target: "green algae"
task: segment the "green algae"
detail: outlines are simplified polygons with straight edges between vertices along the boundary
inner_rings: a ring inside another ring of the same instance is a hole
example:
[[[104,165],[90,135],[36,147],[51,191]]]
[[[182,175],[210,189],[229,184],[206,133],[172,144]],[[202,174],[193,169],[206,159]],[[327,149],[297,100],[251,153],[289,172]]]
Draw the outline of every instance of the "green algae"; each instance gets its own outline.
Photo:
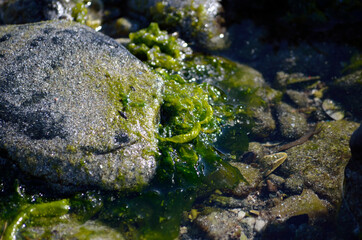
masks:
[[[77,195],[70,198],[70,212],[83,221],[94,218],[116,229],[129,239],[169,239],[178,237],[182,212],[190,209],[192,204],[197,197],[206,195],[216,190],[232,189],[241,182],[248,183],[238,169],[229,164],[230,155],[240,154],[247,149],[248,144],[247,133],[250,127],[246,106],[249,101],[247,97],[240,99],[236,102],[223,91],[234,84],[225,82],[225,85],[215,86],[211,84],[220,82],[223,78],[232,77],[236,65],[222,58],[200,57],[186,60],[192,56],[176,45],[180,43],[176,38],[171,39],[172,44],[164,45],[156,39],[149,37],[150,45],[146,46],[151,49],[158,44],[160,51],[177,60],[180,65],[168,69],[161,64],[154,64],[145,59],[164,80],[164,88],[162,100],[158,137],[159,152],[157,173],[151,184],[146,188],[132,189],[140,192],[131,194],[111,192],[84,192],[82,196]],[[131,132],[143,141],[147,141],[156,132],[143,132],[138,136],[136,127],[138,118],[155,123],[154,117],[147,114],[147,109],[157,107],[157,96],[146,98],[138,92],[153,91],[147,82],[141,84],[137,82],[137,76],[126,76],[132,80],[122,81],[125,76],[119,76],[102,68],[96,67],[93,71],[105,73],[102,79],[93,79],[91,72],[86,74],[95,84],[104,83],[107,87],[109,100],[112,106],[107,110],[112,121],[111,127],[116,129],[121,128]],[[222,146],[217,139],[229,139],[236,140],[238,146],[237,152]],[[200,65],[208,66],[210,62],[214,64],[209,71],[202,72]],[[118,174],[115,181],[124,182],[126,177],[122,174]],[[27,200],[21,200],[14,211],[27,204]],[[71,153],[79,150],[70,145],[65,149]],[[16,219],[14,213],[0,219]],[[157,33],[157,28],[153,26],[155,33],[165,37],[167,33]],[[78,167],[86,168],[87,158]],[[247,90],[244,95],[245,97],[253,91]],[[97,153],[88,148],[89,154]],[[144,40],[140,34],[140,43]],[[39,197],[39,201],[48,201]],[[109,145],[105,150],[112,150]],[[118,82],[125,82],[121,86]],[[197,74],[201,76],[195,79]],[[226,86],[223,90],[220,86]],[[238,91],[244,92],[244,88]],[[153,149],[144,149],[148,151]]]
[[[194,1],[189,2],[184,4],[180,4],[179,8],[170,5],[164,2],[157,2],[154,6],[150,8],[150,13],[152,17],[152,21],[157,22],[163,28],[173,31],[179,31],[188,40],[192,39],[199,47],[214,50],[223,49],[226,45],[224,37],[224,31],[219,24],[220,16],[215,16],[209,12],[208,13],[203,4],[198,4]]]
[[[172,75],[177,74],[187,82],[208,83],[220,89],[227,97],[229,103],[234,105],[253,106],[259,106],[264,105],[266,100],[272,97],[276,101],[281,98],[281,94],[272,92],[269,87],[264,86],[262,76],[259,72],[245,65],[239,64],[225,58],[217,56],[211,56],[200,54],[194,54],[187,44],[181,39],[169,34],[165,31],[161,31],[157,23],[151,23],[149,27],[130,34],[130,42],[127,47],[136,57],[145,62],[155,69],[160,68]]]
[[[155,67],[160,67],[169,70],[178,70],[182,68],[182,61],[191,54],[191,50],[184,41],[175,37],[175,36],[170,35],[165,31],[160,30],[157,23],[152,23],[146,28],[134,33],[130,33],[131,42],[128,46],[129,51],[143,61],[146,61],[150,66]]]
[[[72,0],[71,3],[73,6],[71,9],[71,15],[73,19],[73,21],[86,25],[96,30],[97,31],[101,29],[102,28],[101,23],[101,18],[94,8],[93,10],[91,6],[95,3],[96,6],[98,4],[96,3],[88,0]]]
[[[217,144],[217,139],[224,135],[223,138],[230,137],[230,134],[223,134],[223,130],[238,117],[246,117],[233,111],[233,114],[228,114],[232,106],[228,105],[222,93],[216,88],[206,83],[200,84],[193,82],[188,82],[178,75],[170,75],[163,71],[161,73],[165,80],[165,85],[163,101],[161,108],[161,116],[159,132],[159,147],[161,152],[159,172],[161,180],[171,179],[178,184],[202,182],[202,178],[217,170],[227,179],[228,173],[235,177],[235,182],[230,185],[224,184],[226,188],[233,186],[244,179],[239,172],[233,170],[233,167],[229,166],[227,162],[223,161],[215,147],[225,150],[220,144]],[[238,141],[239,149],[243,146],[247,147],[248,140],[244,137],[243,141]]]
[[[60,200],[47,203],[41,203],[29,206],[22,210],[11,223],[7,228],[4,233],[4,240],[15,240],[17,232],[26,221],[32,218],[40,217],[53,216],[61,216],[67,213],[70,207],[69,204],[69,200],[65,199],[64,200]]]
[[[129,50],[156,70],[164,79],[163,103],[161,107],[161,117],[159,131],[159,146],[161,153],[159,171],[163,173],[161,179],[165,178],[174,179],[179,183],[197,181],[198,176],[208,175],[199,170],[208,165],[212,169],[218,169],[210,161],[206,160],[207,156],[220,164],[220,169],[230,169],[233,167],[221,167],[222,158],[217,152],[218,150],[227,154],[241,154],[246,151],[248,142],[247,133],[252,126],[246,123],[249,121],[246,105],[254,102],[259,106],[262,101],[255,93],[257,88],[253,84],[256,73],[251,69],[223,58],[200,55],[193,55],[184,42],[169,34],[165,31],[161,31],[156,23],[152,23],[148,28],[130,34],[131,43],[127,46]],[[158,61],[156,55],[149,55],[155,53],[151,49],[156,47],[163,55]],[[166,62],[170,65],[165,65],[163,61],[165,57],[174,59]],[[232,141],[237,147],[226,147]]]
[[[79,3],[78,1],[72,9],[72,16],[75,21],[81,23],[81,24],[85,24],[87,19],[88,10],[87,7],[88,1],[80,1]]]

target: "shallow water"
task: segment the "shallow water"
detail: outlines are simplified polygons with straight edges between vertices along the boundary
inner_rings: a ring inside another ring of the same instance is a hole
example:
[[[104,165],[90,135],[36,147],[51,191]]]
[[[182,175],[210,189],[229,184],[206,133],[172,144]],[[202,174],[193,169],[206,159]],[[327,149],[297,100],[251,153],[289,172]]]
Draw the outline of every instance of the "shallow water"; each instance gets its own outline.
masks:
[[[318,41],[314,42],[301,40],[296,45],[284,40],[280,40],[276,43],[264,39],[266,31],[263,27],[257,27],[250,19],[231,26],[229,28],[231,44],[228,49],[216,53],[235,61],[252,67],[261,72],[268,83],[272,84],[278,71],[289,73],[301,72],[307,76],[320,76],[321,81],[330,82],[344,74],[343,70],[348,64],[352,56],[360,52],[357,48],[331,41],[322,42]],[[124,194],[95,191],[81,193],[75,196],[65,196],[70,198],[73,205],[72,213],[75,213],[67,221],[71,222],[75,219],[80,222],[90,219],[97,220],[122,232],[128,232],[132,227],[139,228],[127,237],[132,238],[138,238],[142,235],[155,239],[169,239],[170,235],[177,236],[179,229],[177,225],[183,218],[182,211],[188,211],[195,200],[195,194],[183,189],[167,189],[153,187],[140,194]],[[0,207],[2,211],[0,216],[7,221],[0,221],[0,235],[4,228],[16,214],[18,210],[22,205],[38,203],[54,199],[53,193],[44,193],[50,191],[45,187],[40,191],[30,186],[28,180],[16,172],[16,167],[6,163],[0,157],[1,174],[5,174],[0,183]],[[29,181],[34,185],[40,183]],[[205,192],[199,197],[203,199]],[[23,179],[20,183],[16,178]],[[4,169],[11,169],[5,172]]]

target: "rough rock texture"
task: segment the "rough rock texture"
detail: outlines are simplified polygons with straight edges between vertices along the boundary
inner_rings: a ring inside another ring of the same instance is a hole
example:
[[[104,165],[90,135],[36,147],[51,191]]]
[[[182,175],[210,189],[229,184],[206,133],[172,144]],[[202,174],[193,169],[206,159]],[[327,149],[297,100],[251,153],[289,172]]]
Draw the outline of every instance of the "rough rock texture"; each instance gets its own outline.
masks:
[[[303,92],[301,92],[293,90],[286,90],[286,93],[287,95],[292,101],[295,105],[301,108],[305,108],[309,106],[310,105],[310,101],[308,97],[307,93]]]
[[[305,116],[297,111],[297,110],[293,108],[289,105],[284,103],[281,103],[276,106],[277,117],[279,124],[280,132],[283,137],[291,139],[295,139],[300,137],[304,135],[308,130],[308,125]]]
[[[195,225],[205,232],[209,240],[210,239],[239,239],[241,235],[241,228],[240,224],[241,224],[243,218],[242,216],[238,218],[238,212],[236,212],[225,210],[218,211],[214,211],[206,215],[199,216],[196,220]],[[234,221],[230,221],[231,218]]]
[[[155,136],[160,100],[162,81],[123,47],[108,37],[82,25],[66,21],[52,21],[33,24],[0,26],[0,155],[17,163],[23,171],[61,187],[64,191],[76,188],[83,188],[89,186],[96,186],[106,189],[137,189],[147,183],[154,174],[156,166],[154,156],[157,149],[157,142]]]
[[[272,115],[269,107],[258,107],[256,108],[252,108],[253,114],[254,125],[252,129],[252,136],[258,139],[261,139],[266,138],[275,130],[276,126],[275,122]]]
[[[301,176],[304,181],[304,186],[311,189],[322,199],[326,199],[336,207],[341,203],[342,197],[345,167],[350,159],[351,156],[348,144],[349,139],[353,132],[358,127],[357,123],[340,120],[341,121],[324,122],[322,125],[322,130],[319,134],[315,135],[308,141],[301,145],[296,146],[287,150],[288,158],[280,167],[281,172],[288,176],[293,177],[297,175]]]
[[[258,169],[246,164],[238,162],[231,162],[231,165],[237,168],[242,174],[248,182],[248,184],[244,182],[241,182],[234,188],[231,191],[233,195],[241,197],[242,196],[246,196],[251,192],[258,189],[259,188],[259,184],[262,180],[262,174]]]
[[[317,195],[313,191],[306,189],[299,195],[292,196],[286,199],[276,206],[272,208],[267,211],[270,217],[273,221],[277,221],[282,222],[294,216],[299,216],[307,213],[310,222],[316,221],[317,219],[328,215],[328,203],[324,200],[319,199]]]

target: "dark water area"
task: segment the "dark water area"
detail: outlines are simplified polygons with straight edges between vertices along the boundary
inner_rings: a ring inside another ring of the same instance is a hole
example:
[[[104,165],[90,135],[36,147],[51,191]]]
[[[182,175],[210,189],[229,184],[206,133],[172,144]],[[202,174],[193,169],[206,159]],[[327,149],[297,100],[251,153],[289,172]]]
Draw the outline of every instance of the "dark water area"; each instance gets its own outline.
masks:
[[[230,48],[220,54],[239,62],[250,65],[262,73],[265,79],[270,82],[274,79],[276,71],[283,71],[287,73],[300,72],[312,76],[320,76],[323,81],[330,81],[342,75],[342,71],[349,63],[352,56],[359,54],[362,48],[362,1],[310,1],[306,2],[282,0],[274,1],[265,1],[244,1],[236,3],[235,1],[224,1],[226,23],[231,41]]]
[[[318,42],[320,41],[308,42],[302,40],[295,45],[287,39],[281,40],[277,43],[272,43],[262,39],[265,37],[266,32],[265,28],[256,26],[250,19],[238,24],[231,26],[230,31],[231,44],[230,48],[221,53],[223,55],[231,59],[248,65],[256,69],[262,73],[267,82],[271,82],[275,79],[276,72],[281,71],[288,73],[294,73],[299,72],[309,76],[320,76],[323,81],[330,81],[342,75],[342,71],[348,64],[352,56],[358,52],[358,48],[345,44],[341,44],[330,42]]]
[[[332,42],[354,46],[361,49],[362,31],[360,27],[362,22],[362,5],[360,0],[323,0],[301,1],[282,0],[272,1],[263,0],[255,1],[250,0],[239,2],[225,0],[223,4],[226,14],[225,13],[226,25],[229,27],[246,19],[251,19],[258,26],[262,26],[266,29],[266,34],[263,39],[269,42],[276,42],[287,39],[291,43],[296,44],[304,40],[308,42]]]

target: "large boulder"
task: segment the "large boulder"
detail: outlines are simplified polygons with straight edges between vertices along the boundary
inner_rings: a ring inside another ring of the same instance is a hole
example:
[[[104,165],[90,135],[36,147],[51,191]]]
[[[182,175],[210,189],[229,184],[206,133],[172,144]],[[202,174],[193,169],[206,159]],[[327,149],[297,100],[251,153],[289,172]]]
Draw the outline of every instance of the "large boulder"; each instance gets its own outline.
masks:
[[[62,191],[95,187],[112,190],[136,190],[147,184],[154,174],[156,166],[155,157],[157,150],[157,140],[155,136],[161,96],[162,80],[119,44],[110,38],[85,26],[70,21],[51,21],[22,25],[0,26],[0,157],[13,161],[26,173],[44,179]]]

